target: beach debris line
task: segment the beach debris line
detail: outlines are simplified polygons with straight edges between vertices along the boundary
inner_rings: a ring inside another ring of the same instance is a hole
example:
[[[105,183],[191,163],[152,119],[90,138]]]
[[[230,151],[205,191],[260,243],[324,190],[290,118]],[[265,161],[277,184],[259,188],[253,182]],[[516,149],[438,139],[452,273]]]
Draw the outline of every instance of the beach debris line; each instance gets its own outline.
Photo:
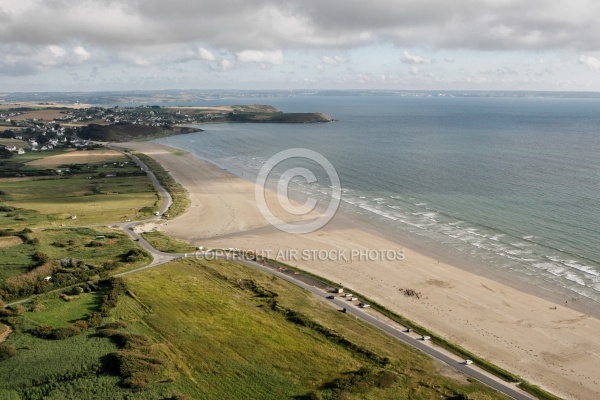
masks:
[[[415,297],[418,299],[419,299],[423,296],[421,292],[418,292],[413,289],[411,289],[405,288],[407,289],[400,288],[399,291],[403,293],[405,297]]]

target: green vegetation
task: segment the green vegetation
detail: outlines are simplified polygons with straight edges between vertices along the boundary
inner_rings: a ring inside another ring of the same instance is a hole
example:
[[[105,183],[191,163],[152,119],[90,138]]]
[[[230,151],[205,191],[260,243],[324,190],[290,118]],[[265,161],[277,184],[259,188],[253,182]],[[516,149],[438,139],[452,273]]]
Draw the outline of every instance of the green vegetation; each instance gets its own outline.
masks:
[[[86,281],[98,276],[107,276],[111,273],[122,272],[150,263],[151,257],[124,233],[109,228],[61,228],[42,230],[33,232],[27,231],[16,232],[23,237],[24,243],[17,246],[0,248],[0,255],[9,257],[14,254],[15,258],[0,264],[0,295],[5,299],[17,299]],[[44,278],[51,276],[49,282]],[[103,240],[95,240],[100,236]]]
[[[94,398],[137,399],[201,398],[212,399],[260,398],[349,399],[446,398],[499,399],[503,397],[485,386],[443,371],[447,368],[368,325],[326,306],[311,294],[285,281],[247,267],[227,261],[199,261],[185,259],[129,276],[86,285],[83,292],[71,289],[68,293],[43,295],[20,309],[16,306],[1,319],[15,329],[6,342],[8,357],[0,362],[0,376],[18,375],[13,379],[0,379],[0,398],[39,399],[43,398],[82,399]]]
[[[135,155],[152,171],[162,186],[168,191],[172,198],[173,202],[172,204],[164,215],[164,218],[172,219],[185,213],[190,208],[190,200],[187,191],[176,181],[171,176],[160,164],[150,157],[142,153],[136,153]]]
[[[483,386],[440,376],[438,364],[416,351],[401,344],[375,329],[327,307],[308,293],[284,281],[237,264],[223,261],[205,262],[183,260],[127,277],[126,281],[132,297],[122,299],[112,316],[128,323],[128,330],[139,324],[141,333],[150,328],[154,333],[147,336],[161,338],[173,351],[172,363],[177,367],[178,376],[175,385],[179,392],[191,398],[317,398],[340,399],[451,398],[455,396],[477,394],[483,398],[502,398],[493,391]]]
[[[69,295],[61,297],[58,294],[54,293],[45,299],[38,299],[32,302],[29,311],[23,314],[23,317],[40,324],[56,327],[62,327],[83,319],[91,312],[97,310],[100,304],[102,292],[85,292],[75,295]]]
[[[125,157],[109,164],[104,164],[101,159],[97,164],[67,164],[54,168],[29,164],[31,157],[27,155],[17,156],[10,160],[11,164],[10,171],[0,167],[4,174],[30,176],[47,175],[42,179],[29,179],[3,182],[0,194],[0,228],[7,225],[14,228],[25,227],[77,225],[148,218],[161,201],[152,184],[142,171]]]
[[[172,238],[166,235],[159,231],[154,230],[154,231],[142,233],[141,235],[155,248],[160,251],[170,253],[193,253],[196,251],[196,247],[192,246],[186,242],[181,240]]]
[[[85,261],[86,265],[96,268],[105,267],[116,262],[125,262],[130,250],[139,248],[128,235],[119,230],[106,228],[56,228],[34,232],[30,235],[35,239],[38,239],[36,249],[46,254],[52,259],[58,260],[68,258]],[[134,262],[129,269],[141,266],[151,259],[147,256],[142,262]],[[101,240],[95,240],[99,236],[104,238]]]
[[[323,113],[285,113],[276,111],[278,112],[230,112],[226,117],[226,121],[232,122],[261,123],[316,123],[331,122],[335,120],[333,118]]]
[[[125,288],[120,280],[100,281],[93,292],[71,297],[69,301],[60,300],[54,295],[39,299],[27,305],[32,310],[19,315],[4,312],[3,321],[10,323],[15,330],[0,350],[0,394],[0,398],[5,399],[160,399],[171,398],[174,392],[173,385],[157,371],[152,372],[146,365],[141,366],[144,372],[140,378],[150,378],[154,384],[151,390],[142,391],[126,388],[125,375],[136,371],[136,358],[128,354],[144,352],[142,359],[150,358],[166,365],[168,361],[159,350],[164,348],[144,335],[130,335],[125,332],[126,341],[120,341],[101,333],[109,329],[121,328],[127,324],[107,323],[114,308],[123,296]],[[130,386],[137,388],[140,381],[132,381]],[[63,312],[66,305],[71,312]]]
[[[122,142],[136,140],[146,140],[152,138],[197,132],[202,130],[193,128],[183,127],[161,126],[142,125],[127,123],[116,123],[118,124],[104,125],[92,124],[82,127],[78,135],[84,139],[105,142]]]

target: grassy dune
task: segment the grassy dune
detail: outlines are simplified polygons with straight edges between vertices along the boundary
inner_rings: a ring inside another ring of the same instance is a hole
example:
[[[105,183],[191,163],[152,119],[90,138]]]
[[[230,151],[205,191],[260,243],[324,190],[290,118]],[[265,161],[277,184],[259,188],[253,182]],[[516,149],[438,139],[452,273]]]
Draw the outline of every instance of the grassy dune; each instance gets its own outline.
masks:
[[[181,377],[175,383],[176,388],[191,398],[220,399],[343,398],[347,399],[450,398],[462,394],[482,399],[503,398],[487,388],[462,379],[457,380],[444,376],[443,367],[416,351],[397,342],[375,329],[329,307],[320,300],[289,283],[243,266],[223,261],[204,262],[184,260],[126,277],[127,285],[137,300],[124,302],[115,310],[117,317],[148,326],[173,350]],[[323,334],[325,329],[338,333],[344,340]],[[298,324],[298,314],[305,323]],[[272,308],[274,298],[278,309]]]
[[[178,239],[172,238],[166,235],[159,231],[152,231],[150,232],[142,233],[142,236],[155,248],[160,251],[170,253],[193,253],[196,251],[196,247],[192,246],[188,243],[184,241]]]
[[[185,259],[126,277],[127,288],[97,327],[90,327],[71,337],[60,340],[41,339],[32,332],[40,324],[61,328],[74,323],[100,307],[98,303],[107,297],[103,291],[81,294],[66,302],[53,293],[25,306],[30,310],[9,319],[15,330],[5,343],[17,349],[17,355],[0,362],[0,398],[41,399],[169,399],[178,396],[189,399],[395,399],[402,398],[425,399],[501,399],[497,393],[464,377],[348,315],[340,313],[305,291],[285,281],[240,265],[224,261],[203,262]]]

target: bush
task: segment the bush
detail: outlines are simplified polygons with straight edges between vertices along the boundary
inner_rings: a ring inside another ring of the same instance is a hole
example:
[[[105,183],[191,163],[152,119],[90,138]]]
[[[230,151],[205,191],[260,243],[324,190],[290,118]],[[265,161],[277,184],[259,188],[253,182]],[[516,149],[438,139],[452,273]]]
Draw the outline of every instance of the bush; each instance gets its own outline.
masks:
[[[103,269],[108,271],[113,270],[121,266],[121,262],[120,264],[119,262],[114,260],[109,260],[111,261],[107,261],[102,264]]]
[[[41,265],[46,264],[49,260],[50,262],[50,257],[46,254],[42,252],[38,251],[36,251],[32,256],[35,261],[36,261],[37,265]],[[32,243],[34,239],[33,238]]]
[[[7,359],[16,355],[17,353],[16,349],[13,346],[2,344],[0,346],[0,361]]]
[[[124,386],[135,388],[143,388],[148,386],[156,375],[160,370],[160,365],[163,364],[162,360],[137,353],[128,351],[120,351],[116,353],[119,367],[119,373],[123,380],[122,382]]]
[[[122,257],[126,262],[131,263],[144,260],[145,259],[147,255],[145,251],[140,249],[135,248],[128,251],[130,252],[125,253]]]

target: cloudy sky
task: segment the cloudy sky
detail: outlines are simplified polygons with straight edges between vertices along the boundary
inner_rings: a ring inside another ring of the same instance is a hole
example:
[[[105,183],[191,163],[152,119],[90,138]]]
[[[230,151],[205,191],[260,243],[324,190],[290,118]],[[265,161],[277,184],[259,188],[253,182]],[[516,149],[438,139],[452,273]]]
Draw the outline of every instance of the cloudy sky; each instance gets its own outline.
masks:
[[[0,5],[0,91],[75,91],[134,89],[293,89],[312,88],[327,89],[554,90],[600,91],[600,0],[218,0],[1,0]]]

